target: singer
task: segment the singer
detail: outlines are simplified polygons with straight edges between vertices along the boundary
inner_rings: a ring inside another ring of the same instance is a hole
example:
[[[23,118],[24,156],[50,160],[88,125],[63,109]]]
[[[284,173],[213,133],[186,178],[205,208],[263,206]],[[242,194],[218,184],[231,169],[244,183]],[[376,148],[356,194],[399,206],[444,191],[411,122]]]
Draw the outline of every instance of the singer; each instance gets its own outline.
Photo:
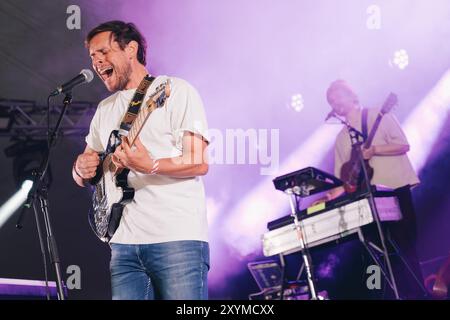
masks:
[[[387,113],[383,117],[375,134],[372,145],[368,148],[363,150],[363,157],[368,160],[374,171],[371,185],[383,185],[393,189],[397,192],[403,217],[401,221],[393,223],[389,227],[390,234],[399,247],[419,281],[423,282],[415,247],[416,239],[416,218],[410,189],[420,182],[407,155],[409,148],[409,143],[395,116],[391,113]],[[369,133],[379,112],[379,108],[366,109],[368,114],[364,116],[358,97],[347,82],[340,80],[335,80],[329,87],[326,94],[327,100],[332,109],[328,117],[336,115],[344,118],[354,128],[361,131],[365,124]],[[394,273],[401,298],[412,299],[424,298],[423,293],[413,277],[398,257],[394,257],[393,262]],[[352,147],[347,128],[343,128],[336,138],[335,145],[335,176],[341,178],[341,167],[350,159]],[[322,201],[326,201],[336,198],[344,193],[344,188],[340,187],[330,191]]]
[[[128,184],[135,189],[134,199],[126,205],[118,228],[110,241],[111,253],[110,269],[113,299],[207,299],[207,276],[209,268],[209,248],[207,236],[206,206],[203,183],[200,176],[207,174],[208,164],[204,156],[209,140],[207,133],[207,124],[202,101],[194,87],[182,79],[171,77],[171,93],[164,106],[153,111],[143,128],[134,146],[130,146],[125,138],[114,154],[113,161],[118,168],[129,169]],[[99,25],[90,31],[86,39],[86,45],[95,71],[112,95],[101,101],[91,122],[89,133],[86,138],[86,150],[76,158],[72,172],[73,178],[78,185],[83,186],[94,176],[100,162],[98,154],[105,151],[111,131],[118,128],[138,87],[142,87],[143,79],[150,79],[146,63],[146,40],[133,23],[110,21]],[[147,100],[154,90],[170,77],[158,75],[149,86],[143,100]]]

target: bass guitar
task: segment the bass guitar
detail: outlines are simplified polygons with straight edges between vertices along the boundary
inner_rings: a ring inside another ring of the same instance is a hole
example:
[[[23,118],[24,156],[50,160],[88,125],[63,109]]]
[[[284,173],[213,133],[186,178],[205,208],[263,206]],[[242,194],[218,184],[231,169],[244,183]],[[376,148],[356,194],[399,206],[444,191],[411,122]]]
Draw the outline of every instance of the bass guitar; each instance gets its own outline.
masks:
[[[363,180],[363,173],[359,158],[359,153],[357,149],[354,149],[359,146],[355,146],[352,148],[350,160],[343,164],[341,171],[341,180],[344,181],[344,188],[347,193],[352,193],[356,191],[361,184]],[[365,149],[370,148],[381,121],[384,115],[389,112],[396,105],[398,101],[397,97],[394,93],[390,93],[383,105],[380,111],[366,140],[361,147]],[[374,173],[373,169],[369,164],[369,160],[364,160],[364,164],[367,169],[369,179],[372,179]]]

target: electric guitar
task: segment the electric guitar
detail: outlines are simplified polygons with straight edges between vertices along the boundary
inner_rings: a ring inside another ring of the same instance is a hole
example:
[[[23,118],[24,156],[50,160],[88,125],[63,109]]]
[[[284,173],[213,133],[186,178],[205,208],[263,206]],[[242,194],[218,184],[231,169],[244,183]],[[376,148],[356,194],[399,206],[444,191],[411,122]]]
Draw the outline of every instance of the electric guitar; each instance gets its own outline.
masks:
[[[112,156],[116,149],[122,142],[123,137],[118,130],[113,130],[110,134],[107,147],[105,152],[99,154],[100,164],[97,169],[96,175],[90,182],[94,190],[92,198],[93,207],[89,214],[89,222],[95,234],[104,242],[109,242],[119,225],[123,210],[126,204],[132,201],[134,194],[134,189],[127,185],[127,177],[130,169],[118,169],[112,161]],[[169,79],[156,88],[155,92],[149,97],[145,105],[142,105],[126,137],[130,146],[133,146],[135,141],[152,112],[158,108],[163,107],[167,98],[170,96],[171,88]]]
[[[341,180],[344,181],[344,188],[347,193],[351,193],[356,191],[360,185],[363,180],[363,173],[362,168],[360,164],[358,152],[355,148],[352,148],[350,160],[343,164],[341,171]],[[367,139],[362,147],[367,149],[372,145],[373,139],[377,131],[381,121],[384,115],[389,112],[396,105],[398,101],[397,97],[394,93],[390,93],[383,105],[375,121]],[[364,160],[364,165],[366,166],[369,179],[372,179],[374,171],[372,167],[369,164],[369,160]]]

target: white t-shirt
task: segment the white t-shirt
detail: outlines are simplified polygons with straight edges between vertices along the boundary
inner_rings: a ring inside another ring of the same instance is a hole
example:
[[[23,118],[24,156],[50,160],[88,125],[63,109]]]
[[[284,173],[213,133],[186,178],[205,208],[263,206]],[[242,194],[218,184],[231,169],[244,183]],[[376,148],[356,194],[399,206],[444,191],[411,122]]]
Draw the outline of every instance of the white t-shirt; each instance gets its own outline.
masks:
[[[414,186],[420,182],[407,155],[403,154],[392,156],[373,156],[369,161],[370,166],[374,169],[374,174],[371,183],[374,185],[383,185],[393,189],[408,185]],[[407,139],[400,125],[394,115],[387,113],[382,119],[373,140],[372,145],[399,144],[408,145]],[[335,144],[335,176],[340,177],[341,166],[351,158],[351,142],[347,128],[344,127],[337,136]],[[377,116],[379,109],[369,109],[368,116],[368,134],[369,134]],[[353,127],[361,132],[361,116],[355,123],[350,123]]]
[[[128,184],[135,189],[134,200],[125,206],[120,225],[111,240],[112,243],[131,244],[147,244],[183,240],[196,240],[207,241],[207,225],[205,196],[203,183],[201,177],[179,178],[160,175],[148,175],[131,171],[128,175]],[[185,131],[189,131],[203,136],[205,140],[209,141],[207,134],[207,123],[202,101],[196,90],[187,82],[178,78],[170,77],[171,83],[171,93],[164,107],[156,109],[150,116],[139,135],[140,139],[154,159],[176,157],[182,155],[182,138]],[[109,136],[112,130],[118,129],[136,89],[130,89],[117,92],[100,102],[90,126],[90,131],[86,138],[87,146],[98,152],[102,152],[106,149]],[[149,95],[153,93],[157,86],[167,80],[168,76],[159,76],[153,82],[147,91],[143,106]]]

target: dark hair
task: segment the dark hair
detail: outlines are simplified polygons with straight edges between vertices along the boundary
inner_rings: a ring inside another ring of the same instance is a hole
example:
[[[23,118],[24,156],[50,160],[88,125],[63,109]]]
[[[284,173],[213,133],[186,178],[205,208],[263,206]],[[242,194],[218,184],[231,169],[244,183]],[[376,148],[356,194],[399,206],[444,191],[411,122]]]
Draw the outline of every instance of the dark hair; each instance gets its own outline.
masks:
[[[146,47],[147,49],[146,41],[144,37],[133,23],[127,23],[117,20],[109,21],[101,24],[96,27],[89,32],[86,38],[86,47],[89,48],[89,43],[93,37],[100,33],[110,31],[115,40],[119,45],[119,47],[123,50],[128,43],[133,40],[137,42],[138,46],[137,59],[141,64],[146,65]]]

